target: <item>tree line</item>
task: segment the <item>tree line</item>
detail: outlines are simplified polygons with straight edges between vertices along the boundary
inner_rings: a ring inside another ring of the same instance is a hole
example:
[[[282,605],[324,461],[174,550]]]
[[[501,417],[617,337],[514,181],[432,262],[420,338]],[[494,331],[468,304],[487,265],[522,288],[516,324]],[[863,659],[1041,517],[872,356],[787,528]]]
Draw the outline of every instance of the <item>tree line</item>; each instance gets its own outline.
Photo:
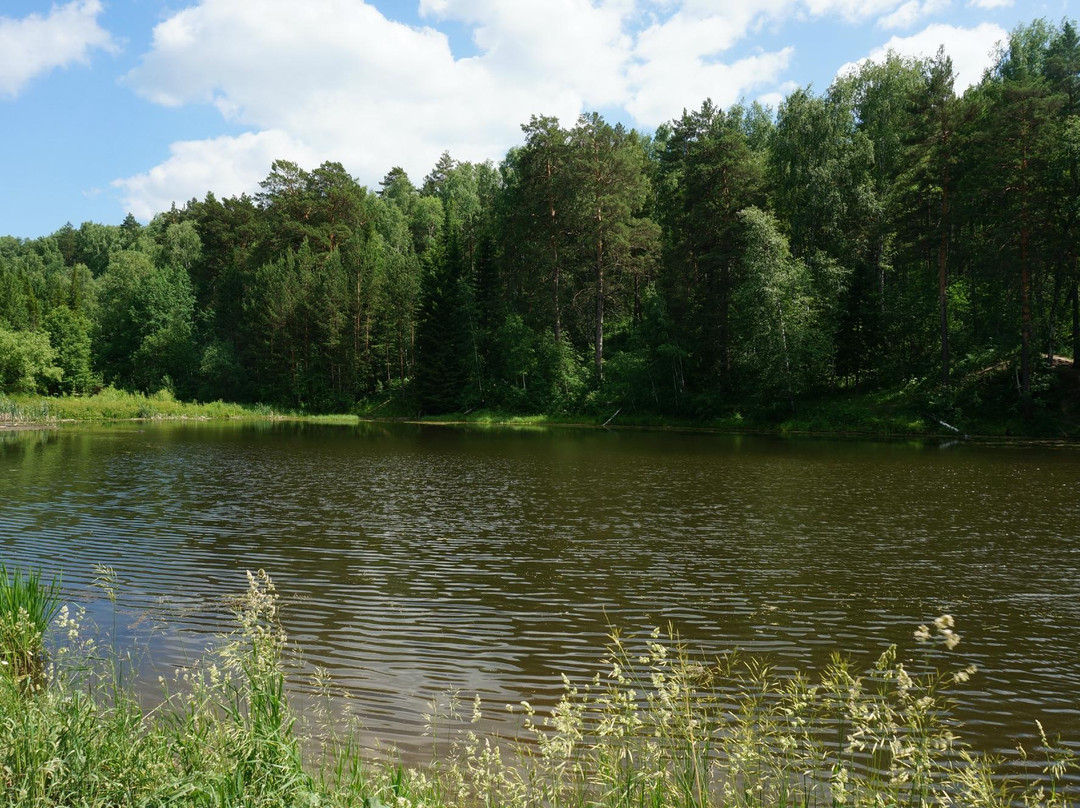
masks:
[[[646,135],[589,113],[568,128],[552,117],[534,117],[522,127],[523,139],[499,164],[459,162],[446,153],[418,186],[397,167],[372,191],[331,161],[311,170],[277,160],[255,196],[194,199],[142,225],[129,215],[119,227],[86,222],[31,241],[0,237],[0,390],[79,394],[107,385],[150,392],[167,388],[180,397],[270,403],[316,411],[347,411],[361,402],[429,413],[484,407],[539,412],[620,408],[701,418],[736,406],[789,411],[809,395],[917,384],[946,396],[956,378],[1005,362],[1015,362],[1018,402],[1028,408],[1054,356],[1080,357],[1078,226],[1080,215],[1080,40],[1074,23],[1037,21],[1015,29],[980,82],[958,96],[950,58],[910,59],[893,54],[837,79],[823,94],[797,89],[774,112],[755,104],[721,109],[708,101]]]

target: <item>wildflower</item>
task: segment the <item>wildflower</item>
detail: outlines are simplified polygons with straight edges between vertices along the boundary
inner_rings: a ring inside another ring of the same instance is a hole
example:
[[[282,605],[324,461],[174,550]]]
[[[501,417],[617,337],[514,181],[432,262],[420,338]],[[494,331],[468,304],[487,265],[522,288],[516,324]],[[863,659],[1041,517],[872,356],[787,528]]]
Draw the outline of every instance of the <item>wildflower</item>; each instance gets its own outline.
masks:
[[[909,690],[913,687],[914,683],[907,671],[901,664],[898,663],[896,677],[897,683],[901,696],[906,696]]]
[[[959,671],[954,674],[954,678],[957,683],[966,683],[974,673],[978,670],[977,666],[973,664],[968,666],[966,669]]]
[[[941,631],[941,634],[944,640],[947,649],[951,650],[959,644],[961,640],[961,636],[957,634],[950,629],[946,628]]]

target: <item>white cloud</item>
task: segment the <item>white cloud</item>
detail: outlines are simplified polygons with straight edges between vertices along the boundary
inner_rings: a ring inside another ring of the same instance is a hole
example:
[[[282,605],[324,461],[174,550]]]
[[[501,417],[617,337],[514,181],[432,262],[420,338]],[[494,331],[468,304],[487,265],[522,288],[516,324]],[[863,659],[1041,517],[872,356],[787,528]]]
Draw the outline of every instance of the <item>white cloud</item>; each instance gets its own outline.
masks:
[[[759,95],[756,100],[761,105],[774,111],[778,110],[781,103],[793,92],[799,88],[799,85],[794,82],[785,82],[779,86],[776,91]]]
[[[957,94],[979,82],[985,69],[992,65],[995,46],[1008,38],[1008,31],[992,23],[984,23],[972,28],[964,28],[943,24],[933,24],[916,34],[906,37],[893,37],[883,45],[873,50],[865,59],[882,62],[890,50],[904,56],[916,58],[933,57],[941,45],[952,60],[956,76],[955,87]],[[838,76],[857,69],[859,62],[847,63],[839,69]]]
[[[454,59],[445,35],[429,27],[415,28],[387,19],[372,7],[354,0],[259,0],[256,14],[252,4],[225,0],[204,0],[157,25],[152,48],[124,80],[140,94],[157,103],[174,106],[192,103],[213,103],[228,120],[254,129],[257,137],[210,141],[201,148],[210,156],[241,158],[240,149],[252,150],[242,158],[245,167],[262,161],[257,175],[247,170],[224,175],[231,179],[265,177],[275,156],[266,150],[284,137],[307,156],[300,164],[310,168],[325,160],[339,161],[363,182],[374,186],[393,165],[401,165],[418,182],[447,149],[460,160],[497,158],[520,139],[520,123],[539,111],[572,122],[583,107],[584,93],[561,74],[554,76],[533,64],[542,54],[526,54],[516,76],[502,70],[513,62],[511,45],[492,41],[494,67],[479,58]],[[131,210],[146,211],[188,198],[178,191],[169,199],[167,177],[192,178],[198,147],[189,141],[163,165],[142,176],[117,181]],[[200,191],[230,192],[210,174]],[[184,195],[195,189],[185,184]]]
[[[455,59],[446,36],[431,26],[416,27],[389,20],[375,8],[357,0],[202,0],[156,25],[151,49],[124,79],[139,95],[162,105],[213,104],[228,121],[253,130],[249,137],[176,144],[168,161],[146,173],[116,181],[129,208],[141,216],[212,189],[221,194],[247,190],[270,169],[269,146],[288,145],[306,156],[300,163],[310,168],[324,160],[338,160],[363,183],[374,186],[393,165],[401,165],[418,182],[445,151],[462,160],[498,159],[521,139],[520,124],[534,114],[554,115],[570,125],[582,110],[623,107],[638,125],[651,127],[710,97],[725,106],[752,91],[770,90],[791,59],[791,48],[721,62],[724,51],[762,22],[778,18],[798,0],[762,0],[750,10],[703,0],[685,0],[669,8],[657,1],[597,0],[420,0],[421,20],[433,26],[450,20],[467,26],[473,34],[477,55]],[[199,174],[199,155],[217,163],[217,169]],[[234,159],[243,169],[230,170],[225,161]]]
[[[719,107],[727,107],[743,98],[748,91],[773,84],[788,65],[793,52],[793,48],[786,48],[781,51],[758,55],[739,60],[731,64],[675,59],[655,61],[630,72],[638,87],[624,106],[636,120],[652,127],[676,116],[686,107],[697,107],[705,98],[711,98]],[[671,88],[676,86],[680,88],[679,94],[672,93]]]
[[[634,52],[634,62],[628,69],[630,92],[623,105],[639,124],[651,127],[680,114],[684,107],[695,107],[708,97],[723,108],[740,100],[750,91],[773,85],[789,64],[794,51],[789,47],[777,51],[760,53],[732,61],[722,61],[721,56],[751,32],[780,18],[790,11],[793,0],[760,0],[754,3],[717,4],[706,0],[689,0],[666,19],[655,21],[639,34]]]
[[[102,49],[115,52],[116,46],[110,34],[98,25],[97,18],[102,11],[101,0],[75,0],[62,6],[53,6],[48,15],[32,14],[19,20],[0,16],[0,95],[14,97],[35,77],[58,67],[64,67],[73,63],[87,63],[91,49]]]
[[[909,28],[925,18],[945,10],[950,4],[950,0],[912,0],[908,0],[891,13],[879,19],[878,24],[880,28],[891,29]]]
[[[951,0],[757,0],[745,3],[691,0],[417,0],[422,26],[396,22],[361,0],[189,0],[194,4],[168,17],[154,29],[152,47],[124,80],[140,95],[162,105],[210,104],[248,135],[175,144],[168,160],[148,172],[114,182],[129,208],[142,217],[211,189],[222,195],[255,190],[275,157],[291,157],[309,169],[325,160],[339,161],[362,182],[373,187],[392,166],[401,165],[418,183],[445,149],[461,160],[499,159],[521,139],[520,124],[534,114],[556,115],[567,126],[585,109],[622,110],[633,124],[650,129],[709,98],[722,107],[751,96],[776,105],[790,82],[794,48],[782,40],[768,48],[747,48],[748,37],[761,32],[774,37],[809,17],[888,27],[906,27],[946,6]],[[990,24],[968,29],[935,24],[910,37],[894,37],[869,58],[881,58],[889,47],[905,55],[931,55],[944,43],[959,74],[958,89],[977,80],[1003,30]],[[468,57],[455,57],[448,37],[434,26],[459,24],[472,33],[475,49]]]
[[[729,49],[758,24],[779,14],[792,4],[786,0],[769,0],[768,2],[729,4],[723,7],[711,7],[696,3],[687,3],[667,19],[657,21],[640,33],[634,55],[648,61],[676,56],[695,59],[719,54]]]
[[[258,189],[258,183],[268,175],[273,159],[285,159],[308,164],[314,162],[312,152],[283,132],[269,131],[255,134],[248,133],[235,137],[226,136],[208,140],[183,141],[172,144],[169,159],[145,173],[112,182],[113,187],[119,189],[124,209],[145,221],[162,210],[167,210],[173,202],[181,203],[193,198],[201,199],[211,189],[221,196],[232,196]]]
[[[968,0],[967,6],[987,10],[1006,8],[1013,6],[1015,0]]]
[[[902,4],[902,0],[802,0],[807,12],[813,17],[837,16],[849,22],[858,22],[891,13]]]
[[[625,27],[635,14],[634,0],[528,0],[420,0],[421,15],[436,20],[455,20],[473,26],[473,40],[482,54],[479,60],[486,70],[498,75],[500,80],[532,85],[540,78],[571,88],[589,106],[601,106],[621,102],[626,92],[624,70],[633,42]]]

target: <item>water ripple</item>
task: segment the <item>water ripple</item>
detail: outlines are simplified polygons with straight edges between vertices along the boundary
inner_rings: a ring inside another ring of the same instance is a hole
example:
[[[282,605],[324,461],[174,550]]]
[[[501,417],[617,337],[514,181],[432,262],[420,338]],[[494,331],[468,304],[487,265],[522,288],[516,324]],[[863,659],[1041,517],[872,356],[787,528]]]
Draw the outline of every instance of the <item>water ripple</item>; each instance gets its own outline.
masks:
[[[454,687],[496,706],[525,699],[548,703],[558,696],[558,674],[587,679],[598,667],[609,625],[637,634],[671,622],[691,646],[711,656],[737,647],[772,657],[782,670],[821,665],[838,648],[867,663],[892,641],[906,658],[919,659],[911,638],[914,627],[944,612],[956,613],[965,640],[952,658],[982,670],[959,698],[970,741],[983,750],[1006,749],[1035,737],[1035,719],[1069,739],[1080,722],[1080,503],[1080,451],[958,446],[946,453],[904,445],[597,431],[467,431],[424,426],[208,425],[94,428],[26,435],[0,442],[0,552],[4,560],[62,572],[65,588],[106,626],[111,608],[92,588],[95,563],[113,566],[121,582],[119,639],[147,647],[155,673],[189,662],[229,621],[224,596],[244,588],[244,570],[265,568],[278,584],[290,637],[303,647],[307,666],[322,665],[346,688],[372,739],[420,753],[428,742],[420,736],[429,700]],[[147,628],[165,622],[173,628],[164,634]]]

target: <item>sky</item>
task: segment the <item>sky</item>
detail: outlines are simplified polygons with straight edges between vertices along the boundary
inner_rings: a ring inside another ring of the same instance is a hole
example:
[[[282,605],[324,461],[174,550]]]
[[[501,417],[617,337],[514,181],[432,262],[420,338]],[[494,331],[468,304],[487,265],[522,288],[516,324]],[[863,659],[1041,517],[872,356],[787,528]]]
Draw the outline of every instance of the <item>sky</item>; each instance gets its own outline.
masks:
[[[117,225],[129,211],[142,220],[211,191],[220,197],[257,192],[274,159],[289,159],[310,170],[325,161],[338,161],[362,183],[374,189],[392,167],[401,166],[418,185],[445,150],[458,160],[497,162],[522,139],[521,127],[533,115],[553,115],[570,127],[582,112],[599,111],[608,119],[648,132],[710,98],[719,106],[758,100],[774,108],[798,86],[822,94],[837,75],[865,58],[880,59],[890,49],[909,56],[931,56],[942,44],[954,62],[957,92],[978,81],[1008,31],[1042,16],[1053,23],[1076,18],[1080,0],[74,0],[0,0],[0,233],[30,239],[85,220]]]

